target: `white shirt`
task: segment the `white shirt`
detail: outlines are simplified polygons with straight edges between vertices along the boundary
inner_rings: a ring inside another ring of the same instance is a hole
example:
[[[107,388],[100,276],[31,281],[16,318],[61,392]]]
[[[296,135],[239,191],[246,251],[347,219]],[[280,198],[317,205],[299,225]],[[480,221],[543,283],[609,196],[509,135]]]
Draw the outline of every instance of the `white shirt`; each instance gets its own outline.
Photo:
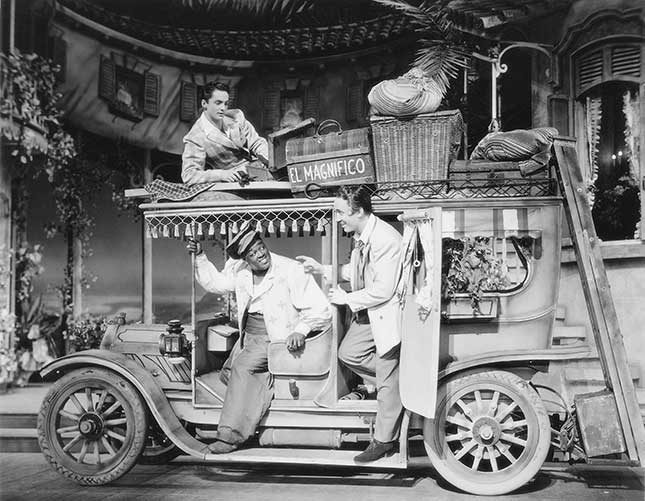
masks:
[[[206,291],[221,294],[236,292],[238,322],[241,326],[244,311],[262,311],[270,341],[282,341],[295,332],[305,335],[314,330],[324,330],[330,326],[332,315],[329,301],[313,278],[304,272],[302,264],[286,257],[271,253],[271,266],[260,284],[253,286],[253,275],[246,261],[229,259],[226,263],[223,270],[219,271],[202,253],[196,259],[196,279]]]

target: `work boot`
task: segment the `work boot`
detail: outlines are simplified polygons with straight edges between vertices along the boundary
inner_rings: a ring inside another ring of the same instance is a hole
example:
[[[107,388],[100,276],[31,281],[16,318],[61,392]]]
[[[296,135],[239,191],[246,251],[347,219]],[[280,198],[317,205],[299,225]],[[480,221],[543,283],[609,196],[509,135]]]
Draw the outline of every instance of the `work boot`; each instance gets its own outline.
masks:
[[[354,461],[358,463],[363,463],[372,462],[384,457],[388,456],[394,453],[395,441],[389,442],[381,442],[375,439],[373,439],[365,450],[354,457]]]

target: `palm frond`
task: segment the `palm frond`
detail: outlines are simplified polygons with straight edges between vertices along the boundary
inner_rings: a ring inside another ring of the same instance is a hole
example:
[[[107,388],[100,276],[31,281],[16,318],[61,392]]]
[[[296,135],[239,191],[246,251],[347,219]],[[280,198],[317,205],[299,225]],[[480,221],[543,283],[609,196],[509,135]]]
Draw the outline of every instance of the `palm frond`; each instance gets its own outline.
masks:
[[[415,65],[419,67],[430,77],[434,79],[441,90],[444,95],[450,85],[450,81],[458,78],[461,70],[468,67],[468,64],[471,54],[465,47],[442,40],[429,40],[425,39],[419,42],[423,45],[417,52],[415,61]]]
[[[471,48],[461,33],[458,33],[449,15],[450,13],[448,8],[449,0],[425,0],[417,6],[411,4],[405,0],[372,0],[379,4],[399,11],[410,18],[415,26],[417,32],[421,33],[424,38],[419,41],[421,46],[416,55],[415,66],[419,67],[430,77],[434,79],[443,93],[447,91],[451,80],[458,78],[460,70],[467,67],[471,54]]]

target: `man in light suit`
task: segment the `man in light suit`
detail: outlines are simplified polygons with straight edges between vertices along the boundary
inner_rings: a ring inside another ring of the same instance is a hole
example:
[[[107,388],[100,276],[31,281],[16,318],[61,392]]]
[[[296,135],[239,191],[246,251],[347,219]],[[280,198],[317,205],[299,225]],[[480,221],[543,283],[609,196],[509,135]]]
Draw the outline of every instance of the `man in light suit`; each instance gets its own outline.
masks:
[[[210,82],[203,88],[201,104],[203,112],[183,140],[184,146],[182,157],[182,181],[187,184],[194,184],[212,182],[238,182],[248,178],[250,167],[260,172],[264,170],[262,164],[268,165],[268,147],[266,139],[260,137],[251,123],[246,120],[241,110],[234,109],[228,110],[229,86],[220,82]]]
[[[347,292],[339,287],[331,291],[329,297],[332,304],[348,306],[352,313],[352,321],[339,347],[339,358],[349,368],[364,379],[366,383],[376,385],[378,408],[373,439],[366,450],[354,458],[356,462],[370,462],[392,453],[399,433],[402,410],[399,388],[399,351],[401,338],[400,329],[401,310],[395,292],[400,273],[400,255],[401,235],[391,226],[373,214],[369,190],[366,186],[342,187],[334,202],[334,210],[337,219],[345,231],[353,234],[356,244],[351,256],[350,263],[342,266],[340,273],[342,279],[349,280],[353,292]],[[307,272],[322,273],[330,279],[331,269],[306,256],[297,256]]]

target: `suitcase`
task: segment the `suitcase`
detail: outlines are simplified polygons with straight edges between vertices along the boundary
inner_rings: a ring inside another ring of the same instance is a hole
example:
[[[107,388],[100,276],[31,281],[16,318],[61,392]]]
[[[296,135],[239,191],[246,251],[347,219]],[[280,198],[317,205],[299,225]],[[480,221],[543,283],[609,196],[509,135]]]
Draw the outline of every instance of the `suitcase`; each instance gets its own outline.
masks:
[[[300,192],[315,186],[326,187],[354,184],[367,184],[375,182],[375,176],[371,150],[370,135],[370,128],[362,128],[343,131],[339,123],[334,120],[325,120],[318,127],[314,136],[310,137],[289,139],[286,144],[286,164],[292,192]]]
[[[545,169],[529,176],[523,176],[518,161],[503,161],[497,162],[486,160],[453,160],[448,169],[448,185],[451,190],[476,191],[482,194],[487,193],[491,195],[495,193],[501,196],[546,196],[553,190],[549,170]]]

